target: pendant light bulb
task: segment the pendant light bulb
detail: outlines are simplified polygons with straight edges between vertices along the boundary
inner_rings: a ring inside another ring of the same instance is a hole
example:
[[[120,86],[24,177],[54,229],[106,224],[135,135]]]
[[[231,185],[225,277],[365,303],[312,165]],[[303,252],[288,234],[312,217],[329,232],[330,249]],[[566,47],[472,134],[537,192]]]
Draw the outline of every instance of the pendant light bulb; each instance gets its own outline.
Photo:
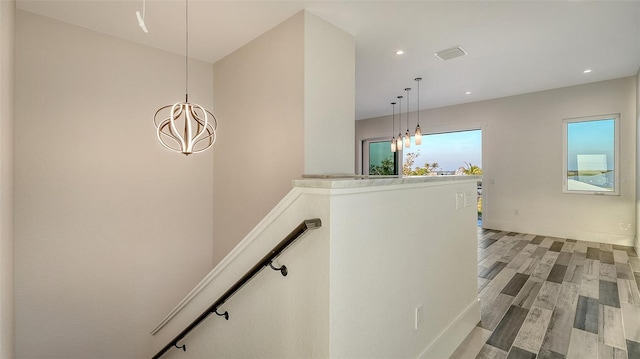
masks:
[[[417,98],[418,96],[417,105],[417,125],[415,131],[415,144],[417,145],[421,145],[422,141],[422,133],[419,122],[420,116],[420,81],[423,79],[419,77],[414,79],[417,83]]]
[[[422,134],[420,126],[418,124],[415,130],[414,138],[415,140],[415,144],[417,145],[421,145],[422,141]]]

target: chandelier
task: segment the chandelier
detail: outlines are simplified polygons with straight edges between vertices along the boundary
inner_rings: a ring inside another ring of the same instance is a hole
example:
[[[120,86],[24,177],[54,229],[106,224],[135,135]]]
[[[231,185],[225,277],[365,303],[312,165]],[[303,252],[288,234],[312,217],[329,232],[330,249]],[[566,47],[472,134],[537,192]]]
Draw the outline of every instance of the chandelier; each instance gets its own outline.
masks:
[[[185,101],[164,106],[157,110],[154,116],[154,123],[158,140],[167,149],[187,155],[194,153],[199,153],[205,151],[213,145],[216,139],[217,120],[214,115],[203,107],[197,104],[189,103],[188,94],[188,0],[185,0],[185,26],[186,30],[185,49]]]

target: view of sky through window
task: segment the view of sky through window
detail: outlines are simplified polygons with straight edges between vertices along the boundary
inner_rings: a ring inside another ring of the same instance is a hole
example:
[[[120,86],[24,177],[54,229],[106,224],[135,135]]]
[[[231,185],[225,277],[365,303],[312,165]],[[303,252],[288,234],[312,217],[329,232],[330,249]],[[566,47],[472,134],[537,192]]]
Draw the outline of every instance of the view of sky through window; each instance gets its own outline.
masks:
[[[616,149],[615,138],[616,124],[613,118],[581,121],[566,121],[566,166],[567,174],[566,189],[570,191],[615,191],[615,155]]]
[[[464,131],[424,135],[420,146],[415,146],[415,140],[412,136],[411,143],[411,147],[404,149],[405,154],[411,152],[419,152],[419,156],[415,160],[414,166],[422,167],[427,163],[432,163],[437,162],[441,171],[455,171],[467,163],[477,166],[482,168],[482,130],[470,130]]]
[[[578,171],[578,155],[604,155],[606,158],[606,168],[597,168],[605,171],[614,169],[614,138],[615,124],[613,119],[607,119],[603,120],[578,122],[569,123],[567,129],[568,156],[567,159],[567,167],[569,171]]]

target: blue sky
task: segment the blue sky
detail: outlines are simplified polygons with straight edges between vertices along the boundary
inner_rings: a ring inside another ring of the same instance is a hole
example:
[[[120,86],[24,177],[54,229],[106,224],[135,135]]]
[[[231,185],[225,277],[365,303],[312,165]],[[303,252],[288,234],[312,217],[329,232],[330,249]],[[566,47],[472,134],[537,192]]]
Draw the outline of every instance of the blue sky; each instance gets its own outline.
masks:
[[[481,130],[466,131],[437,134],[423,135],[421,146],[416,146],[412,136],[411,148],[404,149],[405,153],[419,151],[420,155],[413,165],[422,167],[426,163],[438,162],[441,170],[450,171],[454,171],[463,165],[465,162],[482,167],[482,139]]]
[[[577,170],[577,155],[606,155],[607,169],[614,169],[614,157],[615,149],[614,145],[615,123],[613,119],[606,119],[604,120],[578,122],[571,122],[567,123],[567,139],[568,143],[567,162],[567,170]]]

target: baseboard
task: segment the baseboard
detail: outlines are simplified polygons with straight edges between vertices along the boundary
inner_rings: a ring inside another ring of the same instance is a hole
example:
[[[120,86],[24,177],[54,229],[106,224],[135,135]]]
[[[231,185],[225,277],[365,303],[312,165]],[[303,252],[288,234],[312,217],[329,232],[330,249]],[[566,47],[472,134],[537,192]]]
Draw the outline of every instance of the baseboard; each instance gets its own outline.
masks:
[[[634,236],[625,234],[607,233],[578,230],[574,228],[560,228],[527,224],[514,222],[502,221],[483,220],[482,228],[485,228],[503,231],[537,235],[552,237],[572,239],[616,245],[631,246],[637,245],[634,241]]]
[[[480,320],[480,300],[476,299],[463,311],[456,318],[438,337],[431,342],[418,358],[422,359],[445,358],[449,358],[454,351],[463,341]]]

